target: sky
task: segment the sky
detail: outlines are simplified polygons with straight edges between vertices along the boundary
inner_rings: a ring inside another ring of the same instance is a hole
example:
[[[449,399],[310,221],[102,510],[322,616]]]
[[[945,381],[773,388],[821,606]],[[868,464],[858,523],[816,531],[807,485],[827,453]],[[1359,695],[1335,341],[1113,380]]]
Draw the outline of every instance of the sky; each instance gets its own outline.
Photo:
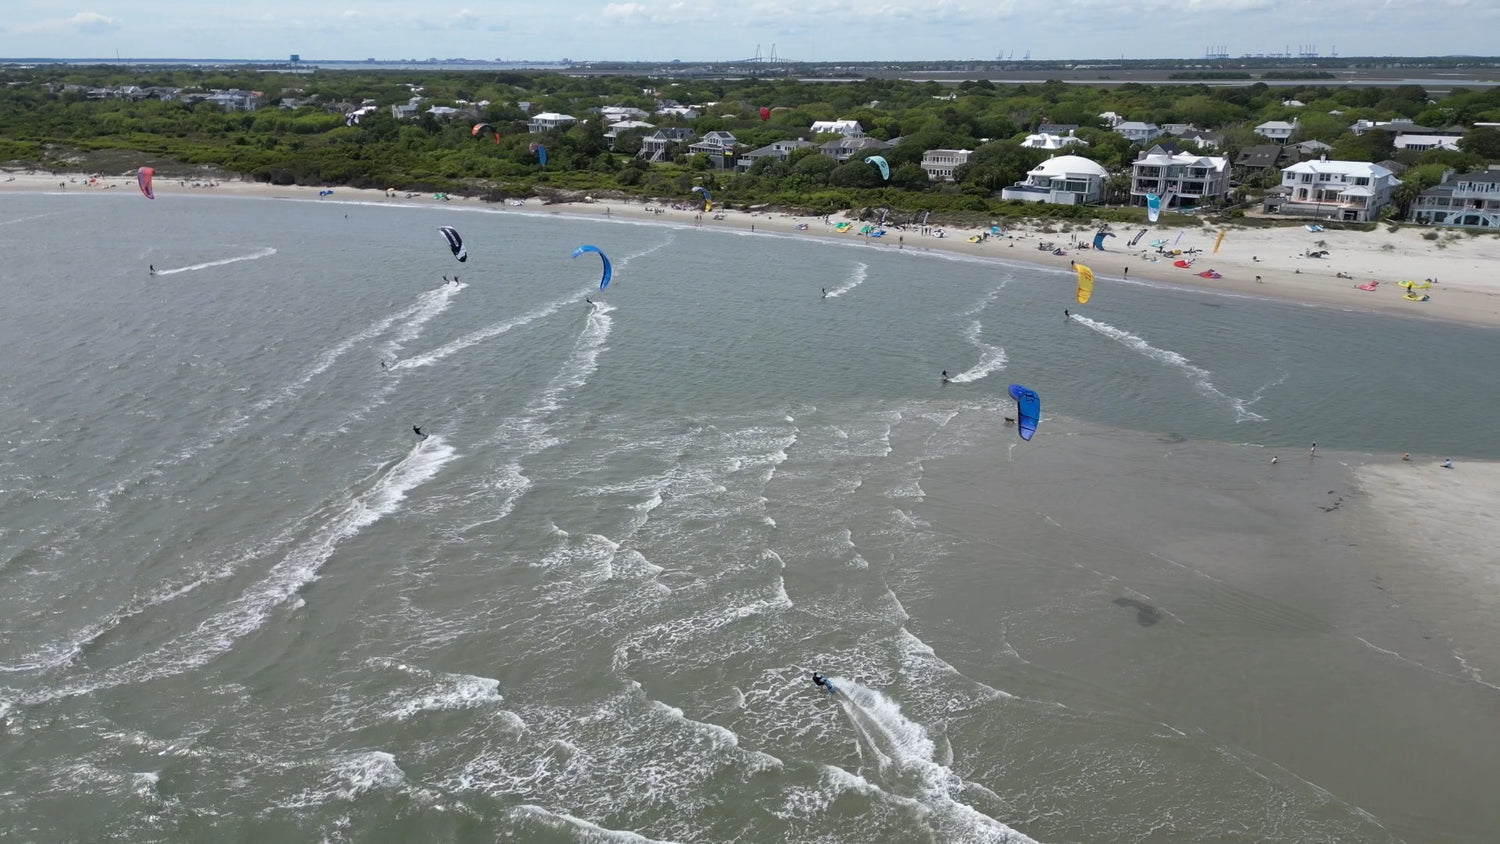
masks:
[[[1021,58],[1029,52],[1033,59],[1197,58],[1214,44],[1233,55],[1308,50],[1349,56],[1493,55],[1500,52],[1500,0],[1321,0],[1298,4],[1283,0],[884,0],[739,0],[733,4],[683,0],[256,0],[252,3],[171,0],[34,0],[7,0],[0,22],[0,58],[204,58],[281,61],[296,53],[305,61],[440,59],[528,60],[721,61],[773,56],[798,61],[898,61]]]

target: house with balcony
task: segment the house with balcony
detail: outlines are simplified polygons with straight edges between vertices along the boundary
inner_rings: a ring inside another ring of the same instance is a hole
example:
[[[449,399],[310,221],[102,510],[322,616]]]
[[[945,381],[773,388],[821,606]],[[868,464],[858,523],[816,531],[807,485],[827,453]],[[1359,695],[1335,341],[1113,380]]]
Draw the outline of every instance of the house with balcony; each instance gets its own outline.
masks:
[[[960,165],[968,162],[972,154],[972,150],[962,149],[932,149],[925,151],[920,165],[926,173],[929,181],[954,181],[954,170]]]
[[[735,169],[739,172],[745,172],[758,161],[767,158],[773,158],[780,161],[787,161],[792,152],[798,149],[817,146],[811,142],[801,139],[775,141],[771,144],[747,152],[741,155],[737,161]]]
[[[1002,199],[1072,205],[1090,204],[1102,201],[1108,176],[1107,169],[1095,162],[1077,155],[1064,155],[1050,158],[1029,172],[1026,179],[1002,190]]]
[[[551,112],[543,112],[532,117],[527,123],[528,131],[533,134],[543,133],[557,129],[566,128],[577,122],[576,118],[570,115]]]
[[[1215,134],[1195,128],[1191,128],[1177,135],[1179,140],[1195,144],[1199,149],[1210,150],[1217,150],[1221,144],[1221,139]]]
[[[1121,135],[1134,144],[1145,144],[1156,140],[1164,134],[1163,130],[1156,124],[1136,121],[1123,121],[1113,127],[1113,131]]]
[[[1281,190],[1266,199],[1265,211],[1291,216],[1305,216],[1351,222],[1365,222],[1378,219],[1381,209],[1390,203],[1393,188],[1400,183],[1389,169],[1375,163],[1319,159],[1300,162],[1282,169]]]
[[[229,89],[216,91],[203,98],[202,101],[219,105],[227,111],[254,111],[259,107],[264,95],[257,91],[246,91],[239,89]]]
[[[1222,201],[1229,192],[1229,167],[1227,158],[1201,155],[1183,151],[1169,152],[1161,146],[1155,146],[1140,155],[1132,165],[1130,195],[1132,205],[1145,205],[1149,194],[1164,196],[1171,192],[1178,207],[1194,207],[1202,204]]]
[[[1457,175],[1449,174],[1442,183],[1423,191],[1415,200],[1408,215],[1412,221],[1442,226],[1452,226],[1500,229],[1500,165],[1492,164],[1486,170]]]
[[[1282,144],[1287,143],[1292,135],[1299,127],[1299,122],[1295,119],[1291,122],[1281,121],[1268,121],[1254,127],[1253,131],[1270,141]]]
[[[1436,129],[1423,129],[1416,131],[1398,131],[1393,140],[1393,149],[1400,150],[1424,151],[1434,149],[1440,149],[1452,151],[1459,151],[1458,143],[1467,131],[1463,126],[1451,126],[1446,128]]]
[[[669,160],[673,147],[689,142],[697,136],[692,130],[684,127],[663,127],[643,138],[641,149],[637,157],[653,163]]]
[[[723,169],[729,167],[734,158],[735,147],[739,144],[731,131],[709,131],[702,139],[692,144],[688,148],[690,153],[707,155],[716,167]]]

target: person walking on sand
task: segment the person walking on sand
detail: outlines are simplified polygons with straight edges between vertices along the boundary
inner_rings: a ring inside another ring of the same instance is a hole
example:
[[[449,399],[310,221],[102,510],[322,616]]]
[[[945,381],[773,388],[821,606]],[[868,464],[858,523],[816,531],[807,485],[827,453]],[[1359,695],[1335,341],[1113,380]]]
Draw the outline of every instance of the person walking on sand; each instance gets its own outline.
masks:
[[[1123,277],[1128,279],[1129,268],[1130,267],[1126,266],[1123,271]]]
[[[1316,456],[1316,444],[1315,442],[1310,446],[1309,456],[1312,457]]]

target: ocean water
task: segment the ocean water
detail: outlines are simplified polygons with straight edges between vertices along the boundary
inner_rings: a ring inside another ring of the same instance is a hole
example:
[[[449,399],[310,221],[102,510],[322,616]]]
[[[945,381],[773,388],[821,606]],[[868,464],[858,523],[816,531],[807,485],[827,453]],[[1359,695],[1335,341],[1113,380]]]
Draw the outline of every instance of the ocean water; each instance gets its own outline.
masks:
[[[1104,255],[1094,302],[1078,309],[1066,273],[866,245],[557,216],[540,209],[100,194],[0,197],[0,330],[9,350],[0,391],[0,839],[24,841],[613,841],[743,842],[1483,841],[1500,820],[1487,789],[1500,773],[1493,718],[1500,654],[1462,645],[1463,619],[1402,615],[1369,579],[1402,554],[1342,519],[1360,505],[1344,465],[1371,453],[1499,457],[1500,345],[1493,331],[1111,280]],[[1003,425],[1013,381],[1041,394],[1045,421],[1031,444]],[[568,257],[583,242],[610,254],[615,281],[600,294],[596,256]],[[436,226],[462,232],[471,260],[454,262]],[[809,671],[831,674],[840,695],[818,694]]]

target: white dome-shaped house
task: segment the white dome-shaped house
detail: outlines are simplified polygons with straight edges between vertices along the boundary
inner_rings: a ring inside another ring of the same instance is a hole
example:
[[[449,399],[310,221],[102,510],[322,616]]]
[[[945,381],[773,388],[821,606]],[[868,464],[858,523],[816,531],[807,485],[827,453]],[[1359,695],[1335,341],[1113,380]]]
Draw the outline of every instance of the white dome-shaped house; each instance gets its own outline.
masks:
[[[1002,199],[1072,205],[1097,203],[1103,199],[1108,173],[1104,167],[1093,161],[1078,155],[1063,155],[1049,158],[1029,172],[1027,179],[1003,190]]]

